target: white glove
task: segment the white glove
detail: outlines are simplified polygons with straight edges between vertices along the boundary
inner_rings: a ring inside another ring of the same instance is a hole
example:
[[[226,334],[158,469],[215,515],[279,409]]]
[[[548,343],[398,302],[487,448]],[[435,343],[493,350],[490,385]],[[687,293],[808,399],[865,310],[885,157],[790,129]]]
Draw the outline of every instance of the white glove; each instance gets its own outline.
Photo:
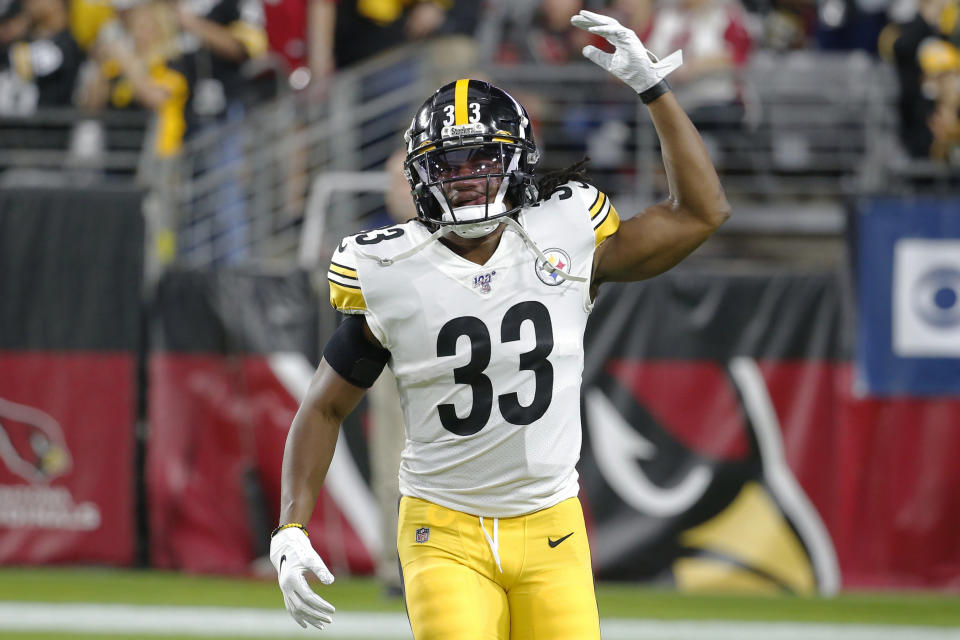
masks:
[[[602,37],[615,47],[615,53],[609,54],[591,45],[585,46],[582,52],[585,57],[623,81],[640,94],[656,85],[682,64],[682,51],[678,50],[661,60],[648,51],[635,33],[630,29],[620,24],[616,19],[588,11],[582,10],[571,18],[572,25]]]
[[[333,584],[334,577],[312,546],[305,531],[297,527],[289,527],[279,531],[272,537],[270,547],[270,559],[278,574],[278,580],[288,612],[301,627],[306,628],[308,623],[320,629],[332,622],[335,608],[315,593],[304,578],[310,572],[314,573],[324,585]]]

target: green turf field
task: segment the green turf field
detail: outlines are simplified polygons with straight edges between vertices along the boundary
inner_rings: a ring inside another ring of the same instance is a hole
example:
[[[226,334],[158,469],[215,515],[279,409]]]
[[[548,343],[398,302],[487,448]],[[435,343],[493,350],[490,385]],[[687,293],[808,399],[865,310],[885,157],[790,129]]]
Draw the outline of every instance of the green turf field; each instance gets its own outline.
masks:
[[[831,599],[778,596],[687,595],[623,584],[601,584],[597,586],[601,618],[635,618],[665,620],[739,620],[816,622],[955,627],[960,639],[960,595],[942,595],[923,593],[846,594]],[[280,592],[273,580],[236,579],[129,570],[8,568],[0,570],[0,602],[115,603],[138,605],[245,607],[249,608],[283,610]],[[370,579],[341,579],[321,592],[342,612],[403,612],[403,601],[384,596],[378,584]],[[0,637],[48,640],[77,637],[73,634],[0,631]],[[112,640],[142,636],[109,635]],[[162,636],[187,640],[190,636]],[[320,637],[335,638],[326,632]]]

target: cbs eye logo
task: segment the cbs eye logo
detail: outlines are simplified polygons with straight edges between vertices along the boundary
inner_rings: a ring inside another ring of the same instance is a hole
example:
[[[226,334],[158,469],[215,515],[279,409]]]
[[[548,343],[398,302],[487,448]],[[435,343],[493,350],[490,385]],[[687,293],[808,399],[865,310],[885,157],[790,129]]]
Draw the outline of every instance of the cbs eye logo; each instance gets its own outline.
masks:
[[[950,329],[960,326],[960,269],[952,267],[937,267],[924,272],[916,281],[911,296],[911,303],[917,315],[932,326],[943,329]]]

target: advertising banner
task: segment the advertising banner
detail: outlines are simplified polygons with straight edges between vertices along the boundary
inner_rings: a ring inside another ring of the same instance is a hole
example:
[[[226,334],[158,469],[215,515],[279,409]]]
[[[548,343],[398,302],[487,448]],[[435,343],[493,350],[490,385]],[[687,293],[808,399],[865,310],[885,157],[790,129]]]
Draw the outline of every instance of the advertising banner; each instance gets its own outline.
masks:
[[[874,198],[862,201],[857,215],[856,234],[858,309],[857,371],[866,392],[879,395],[960,395],[960,199],[915,199]]]
[[[143,222],[140,213],[141,191],[7,189],[0,191],[0,351],[0,564],[89,563],[131,565],[135,552],[134,433],[137,409],[137,353],[141,341],[143,256]]]

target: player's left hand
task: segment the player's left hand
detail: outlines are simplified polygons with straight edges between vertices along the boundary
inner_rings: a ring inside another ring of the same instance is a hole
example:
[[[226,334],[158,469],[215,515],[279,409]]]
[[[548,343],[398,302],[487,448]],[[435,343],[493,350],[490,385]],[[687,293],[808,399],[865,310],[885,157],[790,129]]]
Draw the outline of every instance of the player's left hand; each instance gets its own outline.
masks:
[[[314,573],[324,585],[329,585],[334,581],[334,577],[320,557],[313,548],[304,530],[296,527],[291,527],[279,531],[271,538],[270,559],[278,573],[278,579],[286,607],[291,616],[304,629],[310,624],[320,629],[333,621],[334,607],[315,593],[306,581],[305,576],[309,573]]]
[[[582,52],[585,57],[623,81],[640,94],[655,86],[682,64],[682,52],[678,50],[661,60],[648,51],[639,38],[632,30],[622,25],[614,18],[584,10],[570,19],[572,25],[602,37],[615,47],[615,53],[607,53],[591,45],[585,46]]]

